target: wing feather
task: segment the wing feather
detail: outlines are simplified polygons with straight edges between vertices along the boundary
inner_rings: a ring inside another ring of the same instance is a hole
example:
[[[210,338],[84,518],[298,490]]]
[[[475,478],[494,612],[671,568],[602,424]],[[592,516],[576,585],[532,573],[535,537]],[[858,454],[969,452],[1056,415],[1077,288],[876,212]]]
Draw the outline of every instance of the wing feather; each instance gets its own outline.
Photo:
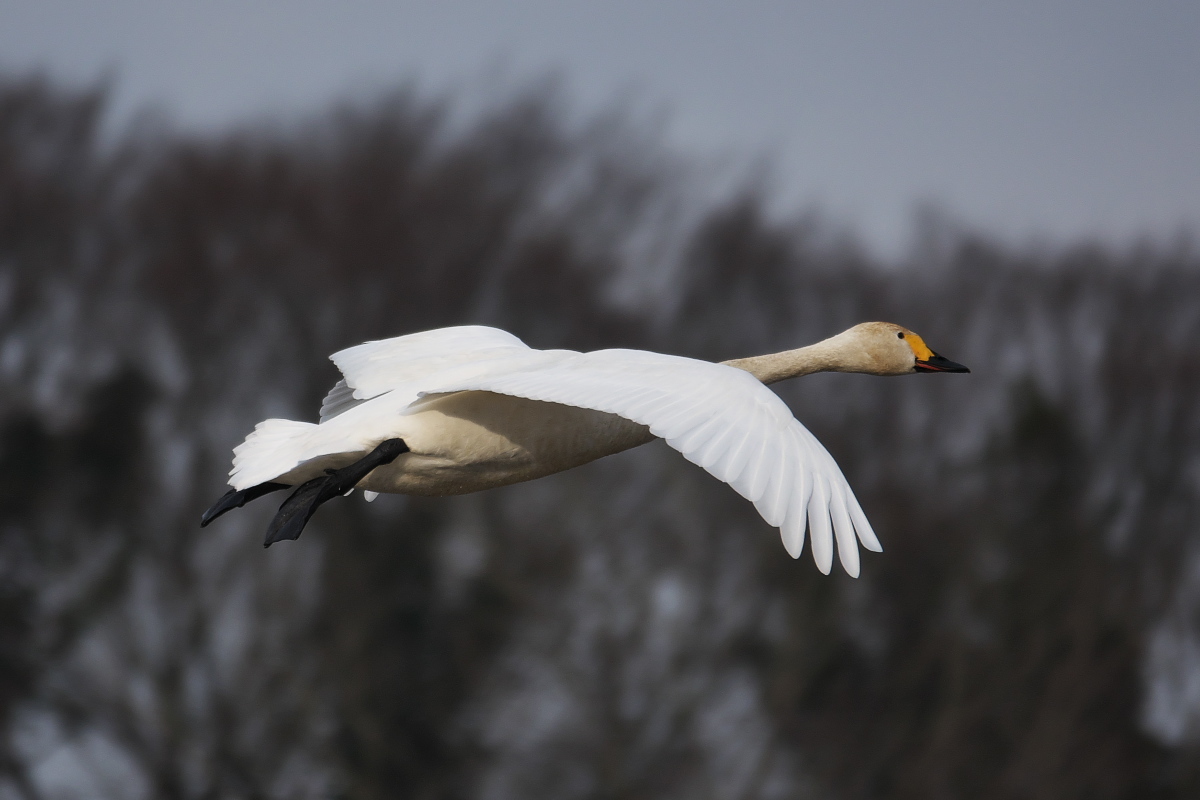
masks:
[[[698,464],[724,482],[730,482],[728,472],[726,468],[727,463],[726,456],[732,447],[737,443],[733,440],[738,432],[734,427],[720,426],[716,432],[698,449],[696,455]]]
[[[826,575],[830,573],[832,564],[833,545],[829,507],[828,487],[821,472],[814,476],[813,492],[808,505],[809,534],[812,544],[814,560],[819,570]]]
[[[785,519],[787,495],[790,472],[794,467],[789,458],[789,448],[786,442],[779,440],[772,440],[767,462],[769,464],[766,485],[762,495],[755,503],[755,507],[767,522],[774,527],[778,527]]]
[[[769,448],[769,440],[759,432],[758,436],[752,440],[746,466],[735,485],[735,489],[744,497],[753,503],[759,500],[766,488],[768,475],[768,467],[766,462],[767,452]]]
[[[706,409],[707,415],[683,434],[667,441],[678,450],[689,460],[701,466],[702,449],[713,437],[721,434],[726,431],[727,427],[722,425],[721,415],[713,409]]]
[[[762,439],[757,429],[741,432],[736,441],[732,442],[725,455],[720,466],[721,470],[721,480],[732,485],[737,491],[742,476],[750,459],[751,452],[754,447],[755,442]]]
[[[781,537],[786,550],[794,558],[799,558],[803,551],[807,516],[807,506],[812,492],[812,480],[807,472],[802,472],[798,486],[791,494],[787,516],[781,530]]]
[[[380,395],[443,375],[458,368],[485,369],[488,364],[507,361],[515,355],[535,353],[516,337],[502,330],[483,326],[460,326],[416,333],[390,339],[367,342],[335,353],[330,357],[344,376],[326,396],[321,409],[321,423]]]
[[[323,400],[320,412],[320,421],[323,422],[349,410],[367,400],[354,398],[354,391],[344,379],[338,381]]]
[[[859,539],[865,548],[873,552],[882,552],[883,548],[859,504],[855,500],[847,504]],[[850,495],[853,499],[852,490]]]
[[[831,483],[832,501],[830,505],[831,517],[839,558],[847,572],[853,577],[858,577],[860,568],[858,548],[854,530],[841,487],[836,483]]]

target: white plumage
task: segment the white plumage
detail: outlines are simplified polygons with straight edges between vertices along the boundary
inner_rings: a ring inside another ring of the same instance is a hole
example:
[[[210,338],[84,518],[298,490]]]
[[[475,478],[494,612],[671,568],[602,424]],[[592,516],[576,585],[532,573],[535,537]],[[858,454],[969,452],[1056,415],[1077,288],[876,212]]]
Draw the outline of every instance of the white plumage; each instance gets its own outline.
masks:
[[[830,572],[835,540],[842,565],[851,576],[859,575],[858,542],[873,552],[883,549],[832,456],[761,380],[777,380],[782,358],[787,375],[824,369],[899,374],[920,368],[923,343],[915,335],[898,357],[906,363],[863,368],[850,358],[830,366],[830,352],[879,345],[891,357],[901,327],[869,322],[886,327],[887,344],[873,330],[839,343],[838,337],[802,350],[721,364],[643,351],[607,350],[587,353],[533,350],[504,330],[475,326],[440,329],[359,345],[331,356],[344,376],[324,400],[319,424],[266,419],[236,450],[230,485],[242,491],[271,480],[294,485],[356,460],[386,439],[401,438],[411,450],[357,483],[372,497],[378,491],[433,495],[454,494],[540,477],[658,438],[751,501],[767,523],[780,529],[784,546],[794,558],[801,554],[807,528],[815,562],[822,573]]]

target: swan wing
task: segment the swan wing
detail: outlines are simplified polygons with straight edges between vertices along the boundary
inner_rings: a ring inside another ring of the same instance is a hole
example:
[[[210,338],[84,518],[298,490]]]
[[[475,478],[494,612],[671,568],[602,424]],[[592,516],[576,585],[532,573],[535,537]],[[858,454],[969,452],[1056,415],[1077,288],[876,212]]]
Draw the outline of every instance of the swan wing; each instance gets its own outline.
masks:
[[[323,399],[319,421],[325,422],[373,398],[401,387],[416,385],[428,378],[474,364],[482,365],[508,359],[515,355],[532,352],[519,338],[502,330],[483,326],[461,326],[421,332],[389,339],[368,342],[334,353],[330,358],[344,376]]]
[[[882,549],[837,464],[816,438],[793,417],[788,407],[777,395],[746,372],[730,366],[643,351],[607,350],[589,353],[547,352],[544,359],[512,359],[506,369],[435,377],[425,384],[421,394],[480,390],[611,413],[647,426],[651,432],[752,502],[768,524],[780,528],[784,545],[793,558],[801,555],[807,526],[816,565],[826,575],[831,570],[834,542],[847,573],[858,576],[859,560],[856,538],[871,551]]]

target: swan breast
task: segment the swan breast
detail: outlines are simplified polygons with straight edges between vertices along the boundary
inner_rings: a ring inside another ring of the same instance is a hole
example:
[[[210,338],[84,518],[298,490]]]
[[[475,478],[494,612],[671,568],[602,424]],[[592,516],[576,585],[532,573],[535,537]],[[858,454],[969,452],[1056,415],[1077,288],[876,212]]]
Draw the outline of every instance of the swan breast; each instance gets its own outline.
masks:
[[[646,443],[654,438],[647,427],[610,413],[482,391],[465,391],[428,397],[413,405],[398,421],[398,433],[412,450],[391,464],[377,469],[358,485],[370,491],[433,496],[461,494],[538,478]]]

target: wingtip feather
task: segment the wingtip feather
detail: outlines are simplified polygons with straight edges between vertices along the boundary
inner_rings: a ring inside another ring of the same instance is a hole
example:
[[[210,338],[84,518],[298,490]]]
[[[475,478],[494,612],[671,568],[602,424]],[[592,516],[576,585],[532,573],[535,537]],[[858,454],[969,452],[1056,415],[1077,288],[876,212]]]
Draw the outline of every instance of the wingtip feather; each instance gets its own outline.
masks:
[[[860,569],[860,559],[855,531],[847,507],[844,488],[836,483],[832,487],[832,493],[830,507],[832,522],[839,558],[846,572],[853,577],[858,577]]]
[[[825,575],[831,574],[833,554],[833,535],[829,513],[828,488],[819,474],[814,477],[814,487],[808,507],[809,528],[814,560],[818,569]]]

